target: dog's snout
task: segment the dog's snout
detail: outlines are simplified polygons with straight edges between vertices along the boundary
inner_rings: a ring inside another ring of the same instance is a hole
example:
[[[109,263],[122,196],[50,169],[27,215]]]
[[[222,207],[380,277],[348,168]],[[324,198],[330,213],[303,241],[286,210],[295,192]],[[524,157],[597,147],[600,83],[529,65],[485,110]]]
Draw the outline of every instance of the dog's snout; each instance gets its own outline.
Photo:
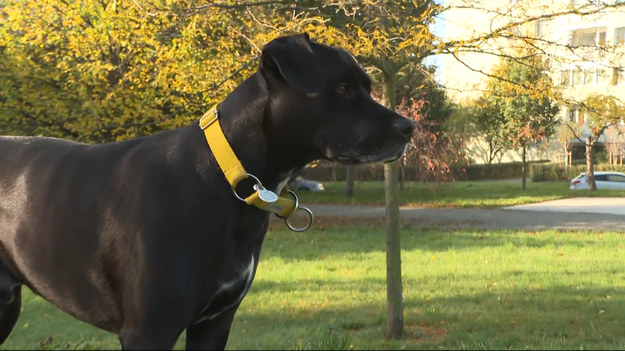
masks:
[[[415,123],[409,119],[405,118],[401,117],[403,118],[399,118],[394,122],[394,126],[396,130],[402,137],[406,139],[410,139],[415,128]]]

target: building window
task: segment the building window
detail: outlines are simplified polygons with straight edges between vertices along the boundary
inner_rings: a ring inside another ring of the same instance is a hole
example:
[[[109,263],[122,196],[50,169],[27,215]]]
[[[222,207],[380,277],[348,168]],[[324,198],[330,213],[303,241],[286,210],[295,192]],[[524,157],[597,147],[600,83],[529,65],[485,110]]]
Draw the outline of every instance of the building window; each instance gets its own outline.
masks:
[[[604,46],[606,42],[606,28],[589,28],[587,29],[583,29],[577,30],[572,33],[572,41],[571,43],[573,47],[577,47],[586,46],[595,47]]]
[[[561,84],[564,86],[571,86],[572,84],[571,75],[571,71],[569,70],[562,70],[561,73]]]
[[[581,85],[583,81],[582,80],[582,70],[578,68],[577,68],[573,70],[571,85],[575,86],[576,85]]]
[[[605,29],[604,31],[602,31],[598,32],[597,41],[597,46],[598,46],[602,47],[606,45],[606,39],[607,37]]]
[[[583,85],[591,85],[596,84],[596,71],[593,69],[586,69],[582,71],[583,75]]]
[[[614,85],[625,85],[625,71],[624,69],[614,68],[614,73],[613,71],[614,77],[613,79]]]
[[[541,37],[545,36],[547,27],[547,21],[543,20],[538,20],[536,23],[536,31],[537,37],[541,38]]]
[[[572,123],[576,123],[577,120],[575,114],[576,110],[572,108],[571,107],[568,111],[568,122]]]
[[[572,44],[574,47],[585,46],[595,46],[595,39],[596,33],[592,32],[576,31],[573,33],[573,37]]]
[[[570,107],[568,111],[568,121],[571,123],[575,123],[579,125],[582,125],[586,122],[585,119],[580,116],[580,111],[579,107],[575,106],[574,107]]]
[[[589,67],[576,67],[569,69],[563,69],[560,73],[560,84],[563,86],[574,86],[597,85],[605,85],[610,83],[610,77],[605,67],[599,66],[591,66]],[[614,84],[616,84],[618,71],[614,70]]]
[[[597,75],[597,79],[596,83],[600,85],[604,85],[608,83],[609,81],[607,72],[605,68],[599,67],[601,68],[597,68],[596,75]]]
[[[625,27],[619,27],[621,28],[616,28],[615,33],[615,44],[618,45],[625,45]]]

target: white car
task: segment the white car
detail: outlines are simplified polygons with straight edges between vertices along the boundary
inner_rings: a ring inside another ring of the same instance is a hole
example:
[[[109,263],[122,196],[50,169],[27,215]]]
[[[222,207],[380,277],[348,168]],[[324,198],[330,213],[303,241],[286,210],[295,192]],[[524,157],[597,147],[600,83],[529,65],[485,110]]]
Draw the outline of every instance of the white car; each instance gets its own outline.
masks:
[[[625,174],[618,172],[594,172],[595,180],[597,189],[625,189]],[[588,185],[586,179],[586,173],[579,173],[581,174],[571,180],[570,187],[571,190],[579,190],[588,189]]]

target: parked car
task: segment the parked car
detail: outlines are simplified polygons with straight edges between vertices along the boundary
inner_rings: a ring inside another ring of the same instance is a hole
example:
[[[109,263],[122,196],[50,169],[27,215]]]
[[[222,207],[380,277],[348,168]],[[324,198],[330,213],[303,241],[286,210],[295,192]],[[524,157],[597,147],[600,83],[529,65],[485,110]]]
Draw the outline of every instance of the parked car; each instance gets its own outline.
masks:
[[[594,172],[594,175],[597,189],[625,189],[625,174],[618,172]],[[577,190],[588,189],[588,184],[586,179],[586,173],[579,173],[581,174],[571,180],[570,187],[571,190]]]
[[[324,187],[322,183],[311,180],[305,179],[300,176],[296,176],[289,181],[289,187],[294,190],[318,191],[325,191]]]

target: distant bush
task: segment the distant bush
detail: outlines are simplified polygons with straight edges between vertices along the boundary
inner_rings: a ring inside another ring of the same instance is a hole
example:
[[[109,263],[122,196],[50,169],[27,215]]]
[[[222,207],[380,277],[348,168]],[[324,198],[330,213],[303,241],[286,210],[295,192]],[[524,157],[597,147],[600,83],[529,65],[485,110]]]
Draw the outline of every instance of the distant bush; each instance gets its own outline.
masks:
[[[510,163],[463,165],[452,165],[450,169],[455,180],[477,180],[506,179],[517,178],[521,177],[522,162],[510,162]],[[301,173],[304,178],[322,181],[327,181],[334,180],[341,181],[345,180],[345,166],[325,161],[321,161],[314,167],[305,168]],[[369,164],[367,165],[357,165],[353,166],[355,180],[361,181],[384,180],[383,164]],[[403,166],[401,172],[404,180],[410,181],[419,180],[423,180],[419,175],[419,170],[409,166]],[[530,167],[535,164],[543,164],[549,161],[544,160],[542,161],[533,161],[529,163]]]
[[[547,164],[534,164],[530,166],[530,177],[533,182],[548,181],[568,181],[580,174],[586,172],[586,164],[575,164],[569,167],[556,163],[549,163]],[[594,165],[594,171],[610,171],[625,172],[625,166],[617,165],[610,165],[606,163],[603,163]]]
[[[530,166],[530,178],[533,182],[548,181],[562,181],[569,180],[576,176],[581,172],[585,171],[586,167],[585,165],[574,165],[570,167],[555,163],[551,163],[547,164],[538,164]]]
[[[522,162],[511,162],[509,163],[485,164],[477,164],[454,169],[454,173],[457,180],[476,180],[499,179],[508,179],[522,177]],[[528,164],[540,163],[549,162],[547,161],[533,161]]]

